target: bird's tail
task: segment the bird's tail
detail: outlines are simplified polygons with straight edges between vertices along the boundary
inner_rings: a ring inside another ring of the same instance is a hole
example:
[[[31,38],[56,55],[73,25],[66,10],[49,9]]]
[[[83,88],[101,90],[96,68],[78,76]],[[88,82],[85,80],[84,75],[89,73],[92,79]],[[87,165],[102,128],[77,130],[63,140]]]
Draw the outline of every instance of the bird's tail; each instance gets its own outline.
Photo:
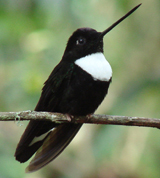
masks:
[[[82,125],[83,124],[74,124],[70,123],[72,124],[62,124],[53,129],[48,135],[44,141],[41,147],[39,148],[34,157],[31,161],[29,165],[26,169],[26,172],[33,172],[41,168],[50,162],[58,156],[65,148],[71,141],[79,130]]]

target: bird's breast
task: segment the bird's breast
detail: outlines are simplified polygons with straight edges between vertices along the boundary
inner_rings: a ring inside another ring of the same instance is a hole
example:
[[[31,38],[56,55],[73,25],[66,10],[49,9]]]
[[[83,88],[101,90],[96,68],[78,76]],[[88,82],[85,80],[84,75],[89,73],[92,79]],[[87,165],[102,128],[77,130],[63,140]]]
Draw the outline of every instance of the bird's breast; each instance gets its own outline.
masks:
[[[86,115],[94,112],[103,100],[106,95],[108,91],[108,89],[111,79],[111,77],[109,81],[102,81],[97,79],[95,80],[92,75],[85,71],[80,67],[77,65],[75,65],[74,71],[72,75],[72,76],[68,82],[68,85],[66,85],[62,95],[63,95],[59,108],[62,108],[59,110],[65,112],[63,113],[68,113],[72,115]]]
[[[98,53],[91,54],[76,60],[75,63],[78,66],[93,77],[94,80],[107,81],[109,81],[111,79],[112,75],[112,69],[109,63],[105,58],[103,54],[103,53],[98,52]]]

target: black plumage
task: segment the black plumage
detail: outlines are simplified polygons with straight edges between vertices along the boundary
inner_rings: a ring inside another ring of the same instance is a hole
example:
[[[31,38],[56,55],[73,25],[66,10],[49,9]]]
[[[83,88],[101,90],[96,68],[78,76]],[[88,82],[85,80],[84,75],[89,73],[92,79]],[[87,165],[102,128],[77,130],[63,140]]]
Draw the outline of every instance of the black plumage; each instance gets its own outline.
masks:
[[[97,32],[96,30],[89,28],[81,28],[75,31],[69,39],[63,56],[61,61],[54,69],[48,78],[43,87],[41,96],[37,105],[34,111],[41,111],[58,112],[74,116],[78,115],[83,116],[94,113],[103,100],[107,93],[112,77],[110,68],[105,70],[109,70],[109,75],[104,76],[104,80],[93,76],[94,71],[90,73],[77,64],[76,61],[87,56],[91,59],[92,54],[103,54],[103,36],[129,15],[140,6],[137,6],[133,9],[119,20],[106,30],[103,32]],[[30,172],[35,171],[46,165],[62,152],[74,137],[79,130],[83,124],[75,124],[71,123],[67,124],[56,124],[52,122],[48,121],[30,121],[28,125],[17,146],[15,154],[16,159],[20,162],[25,162],[36,152],[35,156],[25,171]],[[102,61],[97,58],[97,60]]]

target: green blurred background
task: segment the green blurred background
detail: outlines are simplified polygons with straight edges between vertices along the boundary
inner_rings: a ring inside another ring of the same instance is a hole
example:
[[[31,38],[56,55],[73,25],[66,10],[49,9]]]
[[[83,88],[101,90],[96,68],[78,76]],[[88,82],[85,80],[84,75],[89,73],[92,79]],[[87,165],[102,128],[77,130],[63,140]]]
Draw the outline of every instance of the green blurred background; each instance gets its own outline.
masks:
[[[113,68],[113,81],[110,87],[108,95],[103,103],[99,108],[96,113],[103,114],[150,117],[155,118],[160,118],[160,57],[160,0],[83,0],[80,1],[72,0],[0,0],[0,111],[8,112],[12,111],[33,110],[39,98],[43,84],[54,67],[60,61],[68,39],[72,32],[81,27],[91,27],[98,31],[102,31],[139,3],[143,3],[141,7],[128,18],[108,34],[104,40],[104,53]],[[160,131],[157,129],[119,126],[84,125],[74,140],[58,158],[41,170],[31,174],[25,174],[24,171],[28,163],[22,164],[14,160],[14,151],[27,122],[0,122],[0,178],[105,178],[160,178]]]

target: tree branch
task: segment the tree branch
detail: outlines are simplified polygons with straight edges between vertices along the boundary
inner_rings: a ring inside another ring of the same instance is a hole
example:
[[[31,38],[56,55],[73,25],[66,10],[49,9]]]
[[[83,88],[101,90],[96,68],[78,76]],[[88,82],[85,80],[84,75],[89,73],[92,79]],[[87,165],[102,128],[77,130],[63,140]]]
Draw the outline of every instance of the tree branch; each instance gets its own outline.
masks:
[[[121,125],[136,126],[151,127],[160,128],[160,119],[151,118],[137,117],[118,116],[104,115],[96,115],[96,114],[88,116],[80,116],[72,117],[72,120],[68,119],[67,115],[59,113],[44,112],[28,111],[23,111],[21,112],[0,112],[0,121],[15,121],[34,120],[46,120],[54,122],[58,124],[67,123],[83,123],[102,124]]]

